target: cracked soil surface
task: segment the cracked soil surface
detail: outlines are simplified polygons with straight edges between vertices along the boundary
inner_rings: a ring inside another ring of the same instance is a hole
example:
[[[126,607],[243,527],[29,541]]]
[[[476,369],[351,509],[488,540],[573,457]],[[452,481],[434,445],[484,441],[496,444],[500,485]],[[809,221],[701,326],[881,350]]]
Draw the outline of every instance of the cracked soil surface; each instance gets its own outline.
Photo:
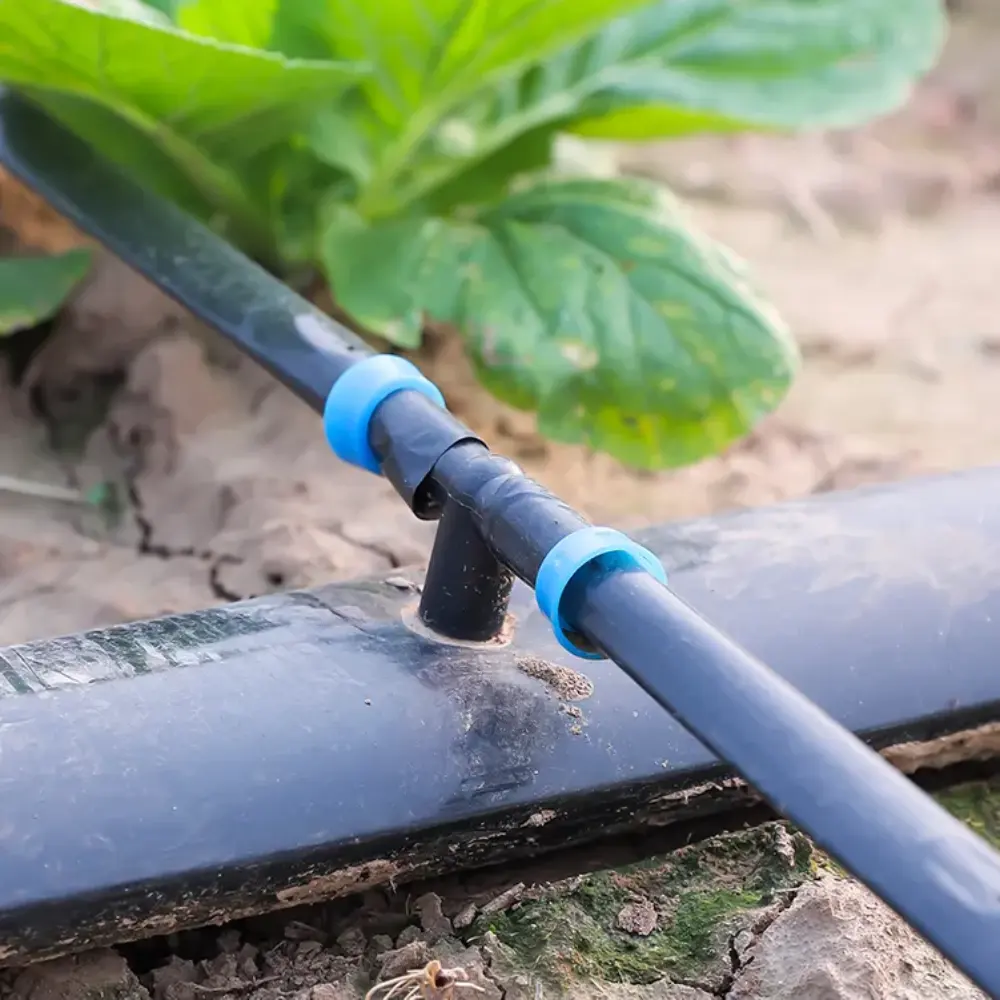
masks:
[[[1000,16],[989,0],[965,2],[942,63],[899,115],[849,134],[697,140],[653,147],[588,150],[588,167],[654,174],[688,197],[696,221],[742,254],[790,321],[803,347],[805,369],[785,404],[749,438],[722,456],[670,474],[637,474],[602,456],[541,441],[529,416],[498,405],[477,387],[455,341],[432,336],[417,359],[445,390],[450,406],[497,447],[596,520],[628,525],[1000,460],[1000,424],[982,416],[992,410],[1000,367],[1000,290],[994,265],[1000,221]],[[0,476],[90,488],[102,483],[112,502],[102,510],[0,493],[0,642],[7,643],[393,568],[425,557],[431,528],[412,521],[380,481],[337,464],[322,441],[317,421],[302,405],[113,259],[102,257],[91,279],[56,323],[40,351],[30,333],[7,344],[10,363],[0,367]],[[59,250],[85,241],[79,234],[6,177],[0,184],[0,240]]]
[[[992,419],[1000,370],[1000,288],[996,268],[1000,207],[1000,10],[993,0],[962,2],[945,59],[899,115],[849,134],[692,141],[661,147],[589,151],[589,163],[662,177],[689,198],[696,220],[743,255],[794,326],[806,357],[802,376],[782,409],[728,454],[677,472],[643,476],[581,450],[540,441],[529,418],[488,400],[475,385],[455,343],[435,338],[417,359],[444,388],[451,407],[529,472],[599,521],[630,525],[929,472],[1000,461],[1000,422]],[[12,338],[0,363],[0,476],[102,492],[104,505],[48,501],[0,490],[0,643],[7,644],[343,578],[383,573],[424,560],[433,528],[414,521],[383,482],[338,464],[327,452],[316,418],[285,391],[114,260],[106,257],[40,346],[33,334]],[[483,991],[427,992],[434,999],[581,1000],[750,1000],[930,1000],[980,995],[864,890],[833,872],[809,845],[774,825],[624,869],[552,885],[522,887],[489,912],[488,901],[375,894],[344,904],[225,929],[188,934],[115,953],[102,953],[0,977],[0,996],[27,1000],[247,998],[251,1000],[358,1000],[371,984],[436,957],[463,968]],[[11,180],[0,175],[0,242],[58,250],[87,241]]]

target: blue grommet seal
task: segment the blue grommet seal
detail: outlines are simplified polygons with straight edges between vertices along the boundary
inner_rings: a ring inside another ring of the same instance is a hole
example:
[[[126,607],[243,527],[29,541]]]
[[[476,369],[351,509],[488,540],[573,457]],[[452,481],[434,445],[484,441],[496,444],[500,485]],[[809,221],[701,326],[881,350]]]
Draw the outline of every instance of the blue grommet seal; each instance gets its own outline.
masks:
[[[330,446],[339,459],[380,475],[380,464],[369,443],[369,426],[376,409],[390,395],[403,390],[413,390],[421,393],[444,409],[446,404],[441,391],[406,359],[393,355],[374,355],[354,364],[337,378],[327,397],[323,416],[325,435]]]
[[[535,591],[538,606],[552,624],[556,638],[563,647],[576,656],[588,659],[603,659],[603,654],[582,649],[573,643],[567,635],[571,627],[562,616],[560,608],[565,589],[579,572],[599,561],[601,569],[638,568],[647,572],[664,585],[668,582],[666,572],[660,560],[650,551],[617,530],[605,527],[586,527],[572,533],[561,540],[548,552],[537,573]]]

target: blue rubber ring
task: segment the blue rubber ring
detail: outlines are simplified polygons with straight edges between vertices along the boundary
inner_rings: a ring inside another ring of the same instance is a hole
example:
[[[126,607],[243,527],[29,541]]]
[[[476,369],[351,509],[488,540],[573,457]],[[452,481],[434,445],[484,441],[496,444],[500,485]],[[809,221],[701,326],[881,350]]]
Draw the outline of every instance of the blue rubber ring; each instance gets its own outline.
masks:
[[[340,459],[378,475],[381,471],[380,464],[369,443],[370,422],[378,406],[390,395],[403,390],[413,390],[421,393],[441,407],[446,408],[444,397],[437,386],[420,373],[418,368],[406,359],[393,355],[373,355],[353,365],[337,378],[326,399],[323,417],[325,434],[330,447]]]
[[[535,592],[538,606],[551,623],[556,637],[562,647],[576,656],[587,659],[604,659],[603,654],[582,649],[575,645],[566,634],[571,627],[562,616],[560,608],[565,589],[580,571],[600,560],[601,568],[641,568],[666,586],[667,574],[660,560],[650,551],[617,530],[605,527],[587,527],[572,533],[561,540],[547,553],[536,575]]]

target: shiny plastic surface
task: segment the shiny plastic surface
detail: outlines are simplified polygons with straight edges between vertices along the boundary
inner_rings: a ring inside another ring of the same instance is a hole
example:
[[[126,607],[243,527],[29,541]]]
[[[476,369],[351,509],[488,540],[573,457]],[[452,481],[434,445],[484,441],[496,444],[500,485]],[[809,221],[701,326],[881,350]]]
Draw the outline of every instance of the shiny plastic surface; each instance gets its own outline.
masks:
[[[394,581],[337,586],[0,650],[0,959],[76,948],[328,896],[450,869],[500,862],[733,804],[723,793],[682,793],[725,771],[710,752],[611,662],[582,663],[561,650],[526,586],[515,588],[516,636],[512,645],[484,650],[433,642],[406,627],[417,593],[401,589]],[[717,619],[727,631],[842,723],[881,745],[927,738],[1000,719],[1000,510],[983,499],[1000,491],[1000,471],[980,472],[661,528],[637,536],[665,561],[675,592]],[[529,821],[543,810],[554,813],[543,825]]]

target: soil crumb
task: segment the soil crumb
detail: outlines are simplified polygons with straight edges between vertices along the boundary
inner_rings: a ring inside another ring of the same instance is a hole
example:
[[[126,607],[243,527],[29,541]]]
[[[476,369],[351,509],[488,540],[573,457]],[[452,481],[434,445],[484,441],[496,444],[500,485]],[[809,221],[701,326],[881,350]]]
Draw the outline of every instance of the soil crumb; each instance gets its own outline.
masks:
[[[533,656],[521,656],[516,659],[517,668],[526,675],[541,681],[551,688],[562,701],[577,701],[584,700],[592,696],[594,692],[593,682],[583,674],[573,669],[551,663],[541,658]]]

